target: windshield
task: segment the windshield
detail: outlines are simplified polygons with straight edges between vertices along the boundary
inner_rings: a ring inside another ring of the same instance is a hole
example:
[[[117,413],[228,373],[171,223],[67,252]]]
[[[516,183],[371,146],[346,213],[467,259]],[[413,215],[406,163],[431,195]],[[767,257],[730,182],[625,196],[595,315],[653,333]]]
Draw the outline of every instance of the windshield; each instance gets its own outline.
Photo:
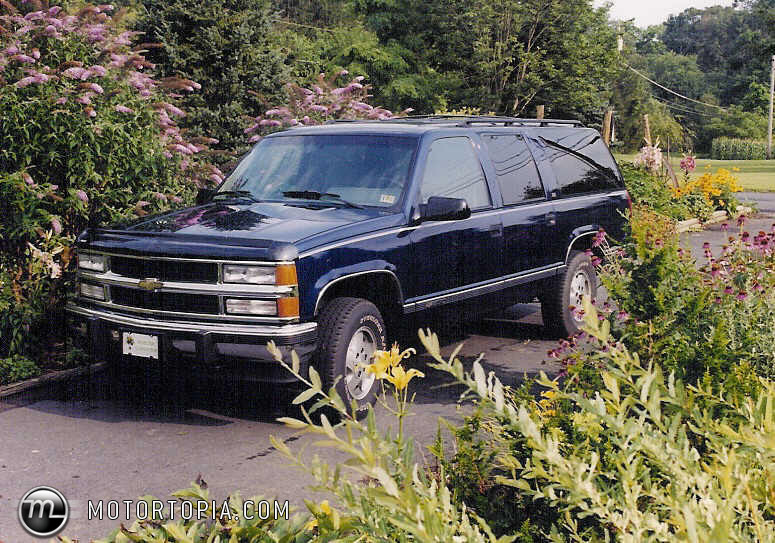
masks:
[[[219,191],[247,191],[260,200],[278,200],[287,201],[300,197],[298,193],[322,193],[317,199],[333,204],[344,201],[359,205],[390,207],[399,201],[408,177],[417,142],[417,138],[375,135],[305,135],[268,138],[257,144],[226,180]]]

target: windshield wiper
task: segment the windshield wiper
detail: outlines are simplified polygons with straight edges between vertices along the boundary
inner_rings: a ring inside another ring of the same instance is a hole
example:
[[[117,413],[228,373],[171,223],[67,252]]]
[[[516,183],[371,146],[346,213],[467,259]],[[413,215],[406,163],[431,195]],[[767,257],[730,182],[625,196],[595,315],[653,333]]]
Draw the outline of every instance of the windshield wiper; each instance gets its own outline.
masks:
[[[260,200],[253,195],[253,193],[247,190],[226,190],[217,192],[213,195],[213,199],[218,196],[227,196],[245,198],[249,199],[254,202],[260,202]]]
[[[330,198],[335,200],[336,202],[352,208],[363,209],[363,206],[347,201],[337,194],[310,190],[295,190],[291,191],[285,191],[281,194],[288,198],[314,200],[321,201],[322,198]]]

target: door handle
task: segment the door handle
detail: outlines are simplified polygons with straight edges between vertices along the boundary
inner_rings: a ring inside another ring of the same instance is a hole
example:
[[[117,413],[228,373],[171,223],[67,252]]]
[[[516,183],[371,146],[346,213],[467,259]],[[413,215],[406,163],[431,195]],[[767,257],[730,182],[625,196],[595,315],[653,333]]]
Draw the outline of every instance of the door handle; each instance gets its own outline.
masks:
[[[498,223],[499,224],[494,224],[489,227],[488,230],[490,233],[491,237],[499,237],[503,235],[503,228],[502,224]]]
[[[545,215],[545,219],[546,223],[550,226],[556,226],[557,222],[557,216],[555,212],[550,212]]]

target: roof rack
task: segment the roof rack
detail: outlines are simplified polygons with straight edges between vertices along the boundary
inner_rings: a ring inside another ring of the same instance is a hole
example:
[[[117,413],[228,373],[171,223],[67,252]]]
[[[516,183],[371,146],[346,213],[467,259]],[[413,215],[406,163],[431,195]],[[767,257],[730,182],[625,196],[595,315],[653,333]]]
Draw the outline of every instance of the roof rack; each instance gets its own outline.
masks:
[[[456,122],[455,126],[469,126],[477,124],[485,124],[509,126],[538,126],[542,127],[553,126],[564,126],[583,127],[583,122],[576,120],[522,118],[503,116],[436,114],[417,115],[378,120],[357,120],[351,119],[331,120],[326,123],[353,122],[373,122],[377,123],[394,122],[423,124]]]

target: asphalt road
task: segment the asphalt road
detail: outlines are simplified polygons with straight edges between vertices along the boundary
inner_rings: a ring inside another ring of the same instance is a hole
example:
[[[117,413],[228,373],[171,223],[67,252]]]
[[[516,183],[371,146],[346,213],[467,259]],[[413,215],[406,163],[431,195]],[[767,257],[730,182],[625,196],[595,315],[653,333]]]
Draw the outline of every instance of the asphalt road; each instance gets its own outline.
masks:
[[[121,520],[87,519],[87,501],[129,500],[148,494],[167,500],[173,491],[187,487],[200,474],[208,483],[213,499],[222,499],[237,489],[245,496],[261,495],[301,506],[303,498],[317,498],[305,488],[311,479],[289,466],[288,461],[269,445],[269,435],[288,440],[291,447],[297,450],[309,440],[305,437],[295,440],[292,432],[273,421],[285,399],[268,390],[250,391],[255,401],[245,407],[232,383],[202,379],[201,392],[189,400],[189,410],[167,409],[152,399],[139,405],[109,398],[102,379],[96,376],[91,382],[80,382],[52,391],[47,399],[19,406],[0,403],[0,543],[36,541],[22,530],[17,519],[18,502],[26,491],[38,485],[49,485],[61,491],[71,504],[72,516],[63,534],[84,542],[107,535]],[[484,353],[484,365],[508,384],[519,380],[524,373],[553,372],[558,368],[546,359],[546,353],[557,341],[544,336],[538,304],[524,304],[467,326],[457,338],[445,340],[447,354],[462,340],[466,343],[460,355],[468,366],[479,353]],[[417,391],[415,415],[409,418],[406,426],[420,444],[429,444],[435,436],[441,417],[458,421],[461,415],[457,402],[459,391],[443,375],[427,366],[428,358],[420,355],[408,362],[426,373],[426,379],[412,382]],[[751,230],[768,229],[775,220],[775,194],[753,194],[743,195],[743,200],[756,201],[761,214],[748,225]],[[705,240],[718,248],[727,236],[717,224],[706,231],[684,235],[698,256]],[[330,452],[322,451],[323,458],[336,459]]]

